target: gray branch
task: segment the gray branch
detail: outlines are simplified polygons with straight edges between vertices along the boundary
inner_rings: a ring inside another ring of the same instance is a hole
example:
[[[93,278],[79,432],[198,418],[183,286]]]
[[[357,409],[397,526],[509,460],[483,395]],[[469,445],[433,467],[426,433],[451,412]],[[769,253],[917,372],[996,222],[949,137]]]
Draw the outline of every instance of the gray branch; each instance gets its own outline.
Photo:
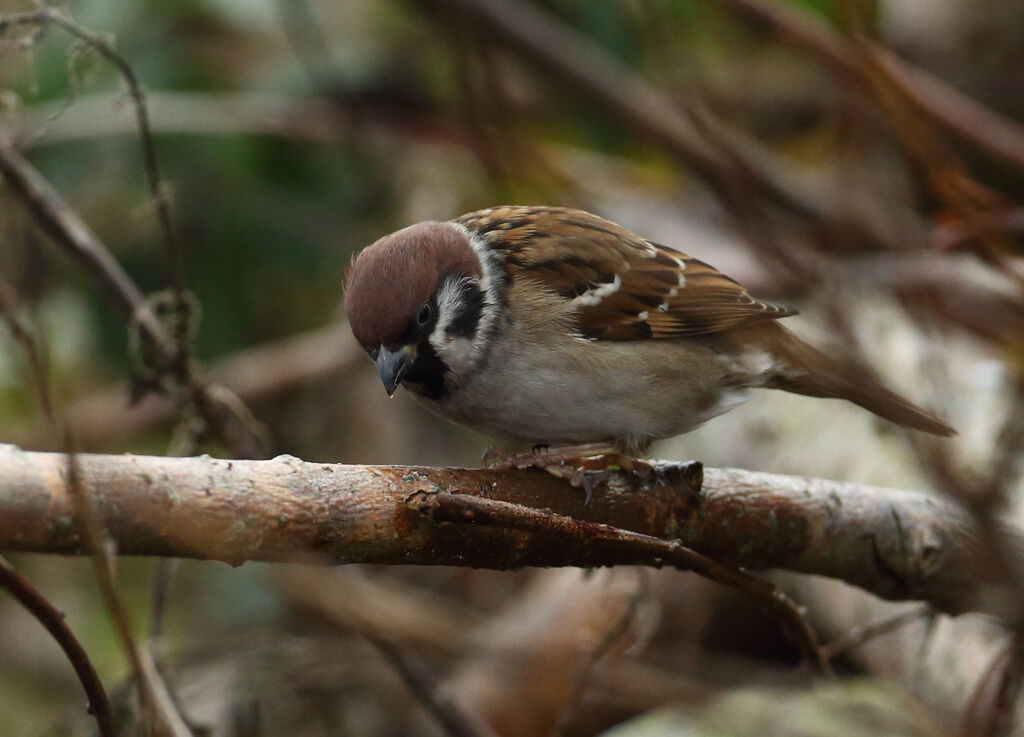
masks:
[[[414,511],[406,502],[419,491],[447,491],[508,501],[655,536],[675,539],[710,557],[754,570],[777,568],[840,578],[887,599],[927,601],[942,612],[995,611],[1000,587],[968,515],[955,505],[924,494],[815,479],[728,469],[706,469],[700,493],[663,486],[651,488],[624,474],[597,488],[592,502],[584,505],[584,492],[540,470],[502,472],[490,470],[307,463],[289,456],[262,461],[81,454],[79,461],[81,478],[120,553],[219,560],[235,565],[251,560],[326,564],[369,563],[467,566],[504,569],[532,566],[604,566],[630,562],[629,555],[566,536],[522,532],[483,525],[439,524]],[[83,546],[65,476],[66,458],[61,454],[23,451],[14,446],[0,446],[0,549],[80,555]],[[1018,554],[1024,549],[1022,530],[1007,523],[1006,531]]]

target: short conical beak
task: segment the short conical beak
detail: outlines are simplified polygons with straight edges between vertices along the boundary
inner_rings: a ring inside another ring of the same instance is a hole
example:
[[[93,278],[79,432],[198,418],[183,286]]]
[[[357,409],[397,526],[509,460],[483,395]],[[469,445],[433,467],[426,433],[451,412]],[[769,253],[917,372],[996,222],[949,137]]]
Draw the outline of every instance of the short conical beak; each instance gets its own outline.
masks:
[[[376,362],[381,379],[389,396],[393,395],[405,374],[416,358],[416,349],[414,345],[406,345],[394,350],[390,350],[384,346],[380,346]]]

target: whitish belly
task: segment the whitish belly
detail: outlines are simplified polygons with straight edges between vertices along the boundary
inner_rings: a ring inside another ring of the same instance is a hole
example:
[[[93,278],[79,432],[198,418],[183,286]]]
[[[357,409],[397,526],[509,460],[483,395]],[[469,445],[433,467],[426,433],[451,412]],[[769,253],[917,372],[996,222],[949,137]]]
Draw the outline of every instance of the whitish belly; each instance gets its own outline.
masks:
[[[667,340],[664,345],[611,342],[592,343],[568,361],[561,353],[541,354],[534,349],[526,361],[519,352],[504,352],[512,358],[468,378],[452,396],[443,400],[423,400],[436,414],[495,438],[535,444],[573,444],[613,441],[638,444],[686,432],[734,406],[745,397],[741,390],[721,391],[724,379],[717,357],[710,349],[689,345],[686,352]]]

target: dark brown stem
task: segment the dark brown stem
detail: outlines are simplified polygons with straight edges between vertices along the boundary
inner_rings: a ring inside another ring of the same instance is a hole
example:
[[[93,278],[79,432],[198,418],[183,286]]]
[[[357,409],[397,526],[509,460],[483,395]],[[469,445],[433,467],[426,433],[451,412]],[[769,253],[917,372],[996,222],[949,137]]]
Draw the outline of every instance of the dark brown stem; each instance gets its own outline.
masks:
[[[864,625],[860,625],[851,630],[845,635],[821,647],[823,657],[829,661],[836,657],[856,648],[873,638],[895,630],[909,623],[927,616],[933,611],[929,606],[925,605],[914,609],[882,618]]]
[[[59,644],[73,667],[88,698],[88,711],[95,717],[100,737],[115,737],[118,733],[111,711],[111,707],[103,686],[87,654],[64,620],[63,614],[55,608],[25,579],[5,560],[5,559],[0,556],[0,586],[6,589],[34,616]]]
[[[434,718],[450,737],[497,737],[496,733],[478,716],[468,713],[459,705],[451,697],[419,658],[403,650],[380,635],[364,629],[362,634],[390,664],[401,677],[410,691]]]
[[[568,546],[581,545],[608,548],[624,562],[660,567],[668,563],[682,570],[688,570],[751,596],[776,614],[794,641],[804,661],[820,673],[828,670],[821,656],[816,635],[810,627],[800,607],[785,594],[768,582],[754,577],[736,568],[711,559],[678,543],[604,524],[589,522],[517,504],[456,493],[440,492],[422,492],[411,495],[407,503],[410,507],[438,522],[452,522],[487,526],[561,536]]]
[[[169,339],[141,292],[106,247],[99,240],[91,229],[32,165],[6,141],[0,141],[0,170],[6,186],[27,208],[37,225],[61,247],[70,253],[107,292],[114,304],[126,318],[133,320],[160,352],[170,351]]]

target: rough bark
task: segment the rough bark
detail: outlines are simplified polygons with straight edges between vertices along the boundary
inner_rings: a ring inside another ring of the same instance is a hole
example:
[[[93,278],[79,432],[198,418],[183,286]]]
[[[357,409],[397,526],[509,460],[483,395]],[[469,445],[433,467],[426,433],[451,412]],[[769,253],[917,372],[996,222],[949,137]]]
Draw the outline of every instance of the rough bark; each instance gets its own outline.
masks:
[[[489,497],[661,537],[676,538],[701,553],[754,570],[778,568],[839,578],[888,599],[925,600],[943,612],[994,611],[999,587],[969,516],[955,505],[924,494],[822,480],[729,469],[705,469],[702,490],[649,486],[617,473],[584,504],[584,492],[540,470],[512,471],[308,463],[289,456],[257,461],[80,454],[80,478],[121,554],[173,556],[217,560],[237,565],[249,560],[339,564],[349,563],[436,564],[508,569],[526,566],[599,566],[630,562],[621,550],[587,545],[586,538],[521,532],[480,525],[437,524],[406,504],[417,491],[447,491]],[[75,554],[84,552],[66,481],[67,459],[61,454],[31,452],[0,445],[0,549]],[[1024,549],[1024,536],[1018,528],[1006,525],[1017,555]]]

